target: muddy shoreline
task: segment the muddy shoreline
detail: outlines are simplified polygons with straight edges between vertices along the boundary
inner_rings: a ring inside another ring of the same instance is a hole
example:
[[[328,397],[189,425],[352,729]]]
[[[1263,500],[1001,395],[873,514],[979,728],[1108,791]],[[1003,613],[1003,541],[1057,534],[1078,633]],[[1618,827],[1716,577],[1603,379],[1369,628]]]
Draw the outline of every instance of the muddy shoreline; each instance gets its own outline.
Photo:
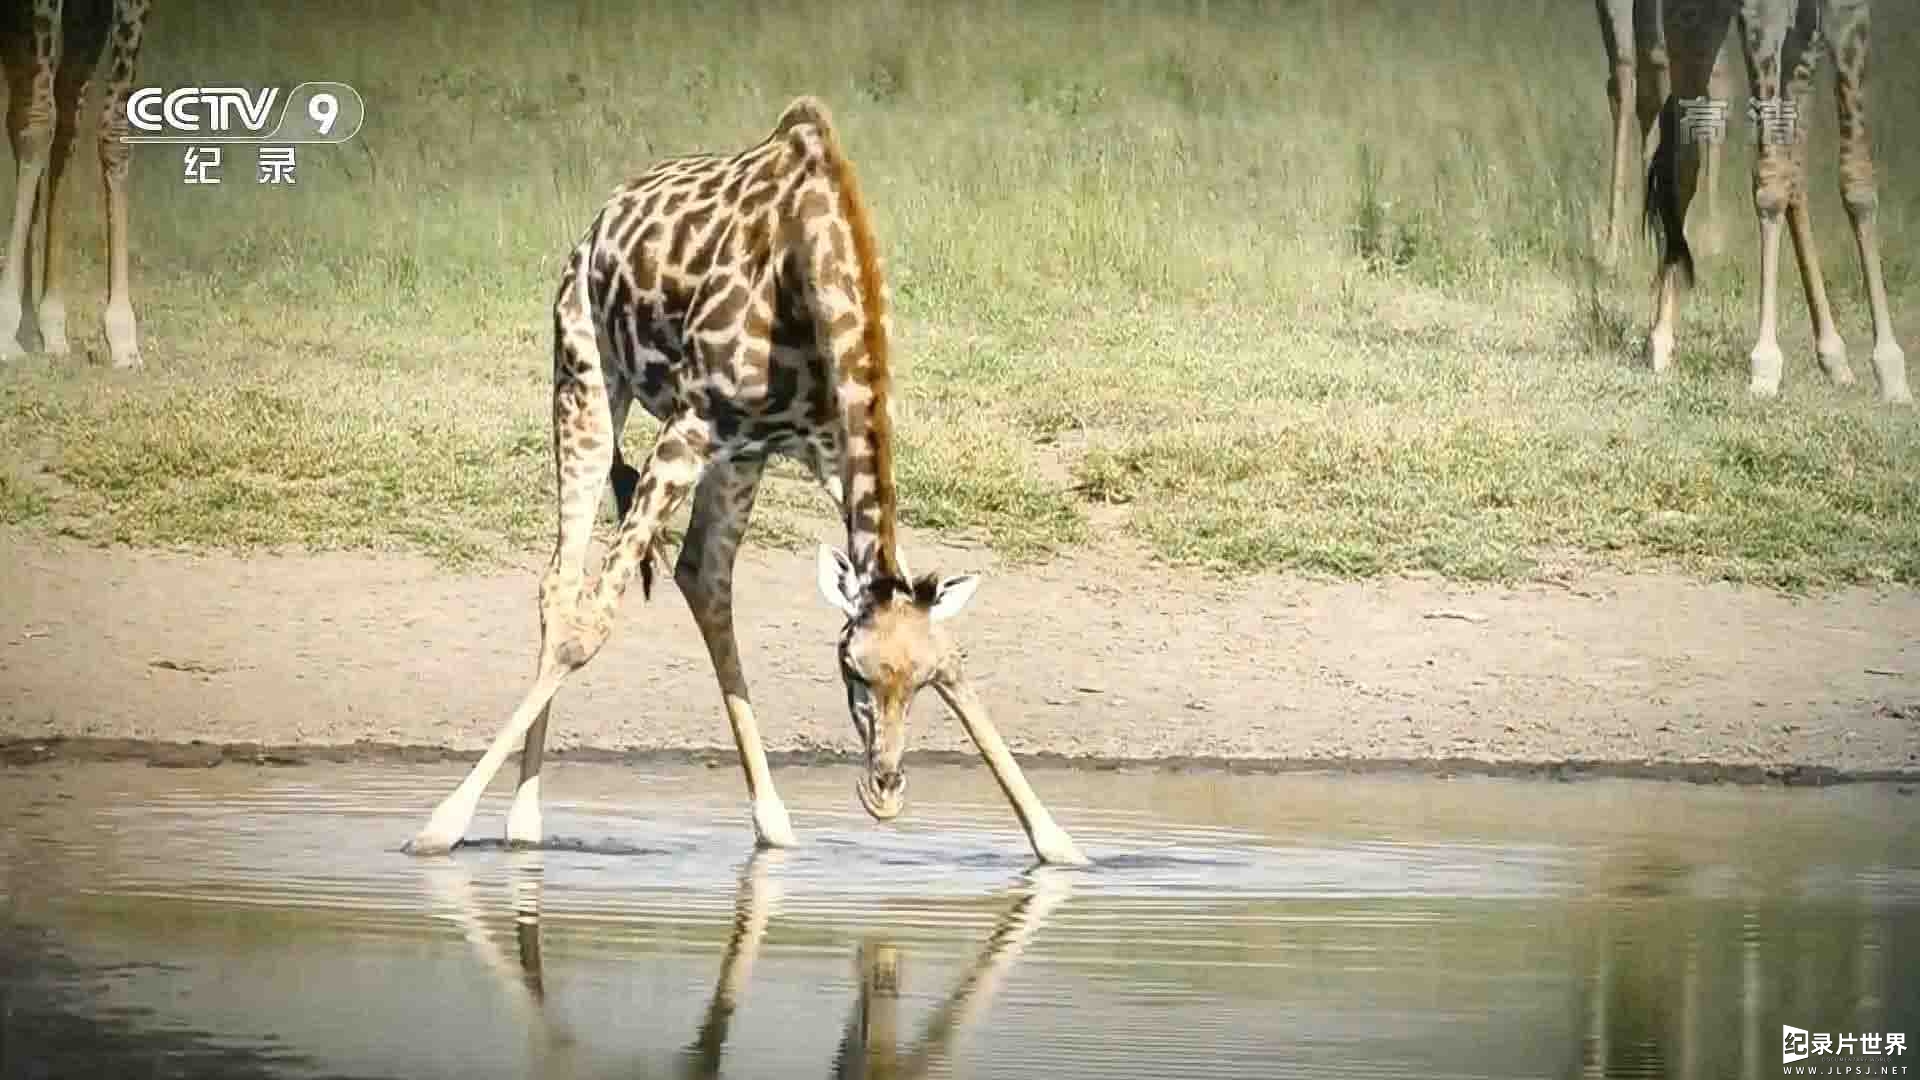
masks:
[[[1658,574],[1591,573],[1556,584],[1473,585],[1420,577],[1339,583],[1278,575],[1228,580],[1099,552],[1031,567],[996,567],[990,552],[909,544],[912,565],[985,569],[981,596],[954,625],[976,690],[1010,749],[1035,768],[1376,773],[1570,778],[1608,776],[1804,786],[1868,780],[1920,781],[1920,590],[1858,588],[1805,597]],[[0,529],[0,762],[135,759],[168,766],[238,762],[471,760],[491,742],[524,692],[539,631],[533,605],[539,565],[456,575],[407,557],[347,553],[255,556],[102,548]],[[612,641],[559,695],[548,752],[573,760],[731,765],[735,756],[707,652],[675,589],[627,605]],[[849,763],[857,748],[832,656],[837,617],[818,596],[810,557],[755,549],[743,552],[736,575],[736,623],[765,749],[780,766]],[[978,762],[966,733],[924,694],[907,732],[912,762]]]
[[[1464,758],[1393,759],[1335,758],[1115,757],[1043,752],[1017,755],[1024,769],[1041,770],[1188,772],[1260,775],[1289,773],[1398,774],[1444,778],[1467,776],[1571,782],[1586,779],[1632,779],[1756,786],[1813,787],[1868,783],[1920,784],[1920,769],[1852,770],[1805,764],[1751,765],[1703,762],[1559,760],[1553,761],[1505,761]],[[375,743],[283,745],[57,737],[0,739],[0,767],[20,768],[91,762],[142,762],[154,768],[211,768],[226,764],[295,768],[315,764],[422,764],[467,763],[478,759],[482,752],[427,745]],[[548,751],[549,760],[630,766],[701,765],[715,769],[738,767],[736,752],[715,748],[613,750],[583,747]],[[773,750],[766,755],[775,769],[858,765],[859,757],[848,750]],[[910,766],[979,766],[978,755],[952,750],[911,750],[905,757]],[[517,754],[504,767],[511,773]]]

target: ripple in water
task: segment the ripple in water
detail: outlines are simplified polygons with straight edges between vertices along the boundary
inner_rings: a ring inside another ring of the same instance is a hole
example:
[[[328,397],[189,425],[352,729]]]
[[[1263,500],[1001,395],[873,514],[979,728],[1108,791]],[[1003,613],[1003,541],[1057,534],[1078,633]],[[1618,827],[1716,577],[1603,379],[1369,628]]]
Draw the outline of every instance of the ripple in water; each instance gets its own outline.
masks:
[[[1920,1032],[1920,863],[1902,799],[1884,788],[1782,793],[1612,782],[1566,785],[1420,779],[1037,773],[1034,781],[1097,864],[1084,870],[1033,868],[1007,810],[980,771],[920,770],[908,820],[878,828],[850,805],[847,769],[787,770],[778,775],[804,846],[756,855],[731,770],[636,770],[566,763],[550,772],[545,846],[511,851],[497,839],[506,799],[485,803],[470,842],[447,858],[413,859],[397,851],[447,785],[434,770],[323,767],[186,773],[103,765],[15,772],[0,809],[29,808],[0,852],[7,918],[0,939],[0,992],[9,1003],[0,1075],[391,1076],[977,1076],[1134,1077],[1742,1075],[1775,1063],[1774,1026]]]

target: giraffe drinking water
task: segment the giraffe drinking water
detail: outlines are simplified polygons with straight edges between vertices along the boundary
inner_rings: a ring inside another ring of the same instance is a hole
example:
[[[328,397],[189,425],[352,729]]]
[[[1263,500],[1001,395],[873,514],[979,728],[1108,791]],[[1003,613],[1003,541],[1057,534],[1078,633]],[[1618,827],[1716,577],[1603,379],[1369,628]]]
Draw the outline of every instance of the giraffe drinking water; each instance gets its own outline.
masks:
[[[783,848],[795,838],[769,771],[734,634],[731,585],[734,561],[767,459],[781,453],[805,463],[842,512],[847,550],[820,549],[817,586],[844,619],[835,658],[867,763],[855,793],[872,818],[890,820],[904,809],[907,710],[921,689],[931,687],[964,724],[1009,800],[1038,859],[1079,864],[1086,859],[1037,798],[973,692],[945,623],[963,608],[979,583],[973,575],[911,577],[897,555],[889,317],[876,240],[855,174],[823,103],[805,96],[789,104],[766,139],[734,155],[699,154],[662,161],[613,193],[567,261],[554,302],[553,430],[558,484],[558,532],[554,557],[540,586],[541,646],[533,686],[497,740],[409,846],[415,852],[444,852],[460,840],[490,779],[516,746],[523,748],[521,779],[506,825],[510,842],[540,842],[539,776],[551,700],[566,677],[589,662],[609,638],[621,598],[637,571],[649,592],[654,544],[663,520],[690,496],[693,513],[673,573],[707,645],[742,764],[758,844]],[[595,582],[584,578],[593,522],[611,479],[620,513],[619,530]],[[628,412],[636,400],[660,424],[651,443],[629,466],[620,446]]]

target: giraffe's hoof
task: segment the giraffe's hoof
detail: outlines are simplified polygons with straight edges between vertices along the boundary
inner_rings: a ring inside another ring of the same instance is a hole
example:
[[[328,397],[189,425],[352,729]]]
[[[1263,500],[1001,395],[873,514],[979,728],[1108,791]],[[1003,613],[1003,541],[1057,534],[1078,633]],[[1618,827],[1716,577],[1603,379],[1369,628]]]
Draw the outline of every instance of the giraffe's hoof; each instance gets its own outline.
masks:
[[[448,855],[458,843],[459,839],[451,840],[422,833],[407,842],[401,849],[403,853],[418,857]]]
[[[771,798],[756,803],[752,810],[752,818],[756,839],[756,847],[764,849],[780,849],[796,847],[797,843],[787,810],[779,799]]]
[[[1873,365],[1880,388],[1880,399],[1887,404],[1910,404],[1913,400],[1908,383],[1904,350],[1895,342],[1887,342],[1875,347],[1873,354]]]
[[[1850,386],[1856,381],[1847,358],[1847,352],[1844,341],[1836,337],[1835,339],[1816,343],[1816,359],[1819,366],[1832,384],[1838,387]]]
[[[141,355],[136,351],[114,355],[111,364],[112,368],[116,370],[137,370],[144,367],[144,362]]]
[[[1671,366],[1674,343],[1672,335],[1655,332],[1649,335],[1645,351],[1645,361],[1650,369],[1657,375],[1664,374]]]
[[[530,812],[520,811],[516,809],[509,812],[506,831],[506,843],[511,848],[539,847],[543,842],[544,836],[541,815],[537,809]]]
[[[446,828],[431,822],[403,846],[402,851],[407,854],[415,856],[426,856],[445,855],[451,852],[462,840],[461,830]]]
[[[1769,398],[1777,396],[1782,379],[1784,363],[1783,355],[1777,344],[1770,342],[1756,345],[1750,354],[1750,374],[1749,391],[1754,397]]]
[[[1091,866],[1091,860],[1084,855],[1065,831],[1056,826],[1049,830],[1037,830],[1032,838],[1032,844],[1036,857],[1044,864],[1067,866]]]
[[[28,353],[17,341],[10,337],[0,338],[0,360],[15,360],[23,357]]]

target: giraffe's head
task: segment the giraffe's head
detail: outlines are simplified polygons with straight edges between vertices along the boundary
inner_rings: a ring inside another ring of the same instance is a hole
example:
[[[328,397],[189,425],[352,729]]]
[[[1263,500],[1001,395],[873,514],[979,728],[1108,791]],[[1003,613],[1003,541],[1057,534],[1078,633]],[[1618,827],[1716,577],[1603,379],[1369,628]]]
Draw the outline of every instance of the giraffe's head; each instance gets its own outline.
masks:
[[[825,600],[847,617],[839,638],[837,658],[852,720],[866,754],[867,773],[855,786],[861,804],[874,819],[884,821],[898,816],[905,804],[905,774],[902,766],[909,708],[921,688],[942,679],[951,679],[957,670],[958,649],[940,624],[962,610],[979,582],[972,574],[941,578],[934,574],[914,580],[862,573],[844,553],[823,545],[819,552],[818,583]]]

